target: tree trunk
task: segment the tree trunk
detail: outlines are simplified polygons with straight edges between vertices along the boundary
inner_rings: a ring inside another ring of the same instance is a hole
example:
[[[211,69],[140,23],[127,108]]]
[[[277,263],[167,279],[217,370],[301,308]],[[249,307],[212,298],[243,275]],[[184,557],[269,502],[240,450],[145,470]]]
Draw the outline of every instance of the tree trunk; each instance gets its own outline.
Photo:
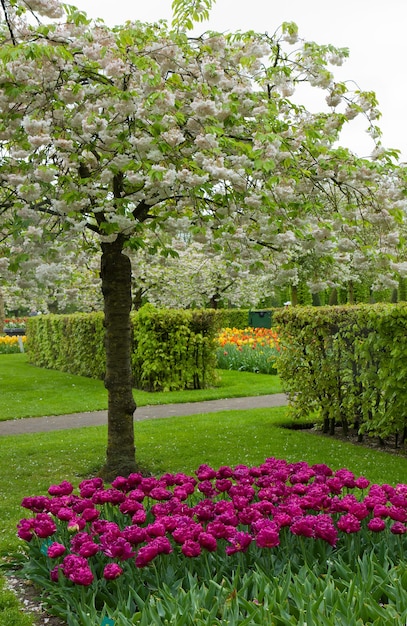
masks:
[[[210,297],[209,307],[213,309],[218,310],[219,306],[220,294],[217,292],[216,292]]]
[[[317,307],[321,306],[321,301],[320,294],[318,293],[312,293],[312,306],[316,306]]]
[[[329,428],[330,422],[329,413],[325,407],[323,405],[322,407],[323,427],[322,433],[327,434],[329,433]]]
[[[404,278],[399,278],[399,288],[398,301],[406,301],[407,299],[407,292],[406,294],[407,287],[407,283],[406,278],[402,277]]]
[[[330,294],[329,300],[328,304],[331,306],[334,306],[338,304],[338,292],[336,288],[333,288]]]
[[[138,310],[140,309],[143,303],[143,289],[141,288],[137,288],[134,292],[133,298],[132,299],[132,303],[133,309],[137,311]]]
[[[125,239],[120,236],[112,243],[102,243],[101,276],[104,301],[104,312],[106,364],[105,386],[108,391],[108,438],[105,464],[100,473],[103,478],[110,481],[119,475],[126,476],[136,471],[133,416],[136,408],[132,390],[131,347],[131,326],[130,322],[131,300],[131,262],[122,252]]]
[[[292,285],[291,288],[291,302],[292,306],[297,306],[298,304],[298,289],[296,285]]]
[[[355,304],[354,289],[354,285],[352,281],[349,281],[348,286],[348,301],[350,305],[354,305]]]

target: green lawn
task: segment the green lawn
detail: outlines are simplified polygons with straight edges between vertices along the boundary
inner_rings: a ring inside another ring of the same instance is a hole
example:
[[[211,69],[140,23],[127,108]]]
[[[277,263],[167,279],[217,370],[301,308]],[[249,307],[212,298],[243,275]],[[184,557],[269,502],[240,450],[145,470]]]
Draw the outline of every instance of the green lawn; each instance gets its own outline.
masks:
[[[283,427],[290,423],[286,408],[242,410],[137,422],[135,426],[138,463],[141,469],[157,474],[165,472],[193,472],[203,462],[216,468],[222,465],[258,464],[268,457],[274,456],[292,462],[325,463],[334,469],[346,467],[358,475],[364,475],[373,482],[394,484],[407,482],[407,458],[346,443],[305,430],[291,430]],[[45,494],[50,484],[68,480],[76,485],[85,477],[95,475],[104,461],[108,428],[101,426],[57,432],[1,437],[0,474],[2,478],[0,489],[0,517],[2,521],[0,536],[0,555],[7,558],[18,550],[20,543],[16,536],[16,524],[20,518],[31,515],[20,506],[23,496]],[[2,419],[31,415],[52,414],[106,408],[106,393],[100,381],[34,368],[27,364],[25,355],[0,355],[0,413]],[[147,404],[256,395],[280,391],[278,379],[273,376],[221,371],[219,387],[211,390],[164,394],[148,394],[135,391],[135,398],[140,405]],[[27,615],[19,612],[12,597],[0,588],[0,626],[27,626],[31,621]]]
[[[165,472],[192,472],[202,463],[208,463],[216,467],[226,464],[234,465],[242,463],[249,465],[261,463],[266,457],[275,456],[293,462],[304,460],[310,463],[325,463],[335,469],[347,467],[359,475],[363,474],[373,482],[395,484],[407,481],[407,458],[344,443],[329,437],[313,434],[306,430],[290,430],[281,426],[289,421],[284,408],[256,409],[244,411],[228,411],[184,417],[148,420],[137,423],[135,427],[138,462],[142,468],[157,474]],[[47,433],[1,437],[0,474],[2,478],[0,489],[0,518],[3,522],[0,537],[0,555],[16,548],[15,524],[25,511],[19,507],[23,496],[45,494],[49,485],[66,479],[76,484],[85,477],[94,475],[103,463],[107,438],[107,428],[102,426]]]
[[[0,421],[26,417],[36,417],[48,415],[58,415],[81,412],[107,409],[107,394],[102,381],[68,374],[58,371],[41,369],[30,365],[25,354],[0,355],[0,387],[3,391],[0,395]],[[278,376],[222,370],[218,370],[219,379],[216,387],[210,389],[152,393],[134,390],[134,396],[138,406],[208,400],[234,397],[255,396],[281,392],[281,387]]]

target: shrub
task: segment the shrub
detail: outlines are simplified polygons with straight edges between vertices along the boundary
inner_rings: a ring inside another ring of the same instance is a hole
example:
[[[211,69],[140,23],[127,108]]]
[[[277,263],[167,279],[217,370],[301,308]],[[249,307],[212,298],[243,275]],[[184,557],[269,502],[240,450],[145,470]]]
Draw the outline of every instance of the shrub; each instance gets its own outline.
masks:
[[[372,306],[364,305],[354,306],[305,308],[293,307],[279,312],[275,316],[283,349],[278,364],[278,370],[284,389],[288,395],[295,416],[303,416],[315,411],[320,417],[324,431],[334,435],[336,426],[341,426],[344,434],[353,428],[362,439],[363,433],[383,439],[390,438],[398,445],[407,441],[407,394],[405,382],[407,375],[407,308],[405,304],[381,304]]]
[[[150,391],[173,390],[189,388],[199,389],[212,384],[214,380],[216,360],[214,339],[216,332],[216,318],[213,310],[192,311],[178,310],[158,310],[149,304],[130,316],[133,327],[133,347],[132,360],[133,374],[136,387]],[[104,378],[106,364],[104,346],[103,313],[81,314],[70,315],[43,315],[28,319],[28,341],[30,362],[37,366],[100,379]]]
[[[191,388],[196,389],[205,388],[214,382],[216,361],[214,340],[216,331],[214,310],[204,310],[198,311],[157,309],[151,305],[145,305],[132,317],[133,325],[134,347],[132,361],[136,387],[149,391],[168,391]]]
[[[44,315],[28,318],[27,323],[27,331],[30,362],[37,366],[100,379],[104,377],[105,366],[103,313],[78,313],[71,315]]]
[[[219,329],[228,327],[233,328],[244,328],[247,326],[249,317],[249,309],[216,309],[216,316],[218,328]]]

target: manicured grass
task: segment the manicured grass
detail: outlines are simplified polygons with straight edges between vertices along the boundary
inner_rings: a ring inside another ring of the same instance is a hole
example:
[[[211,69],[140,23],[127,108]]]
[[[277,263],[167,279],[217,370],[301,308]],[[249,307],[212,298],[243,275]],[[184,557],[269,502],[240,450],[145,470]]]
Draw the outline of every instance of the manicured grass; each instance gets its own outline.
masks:
[[[19,603],[13,592],[5,588],[5,579],[0,579],[0,626],[31,626],[34,622],[34,617],[30,615],[22,613]]]
[[[292,430],[281,427],[288,424],[287,408],[255,409],[248,411],[230,411],[185,417],[149,420],[135,423],[137,458],[141,468],[152,473],[175,472],[193,473],[201,463],[207,463],[213,466],[245,464],[256,465],[273,456],[292,462],[325,463],[333,469],[346,467],[358,475],[364,475],[372,482],[394,484],[407,482],[407,458],[357,446],[303,430]],[[23,496],[46,494],[49,485],[67,480],[76,485],[85,477],[94,476],[104,460],[108,429],[104,426],[30,435],[1,437],[0,473],[2,477],[0,489],[0,516],[2,523],[0,538],[0,553],[6,560],[17,553],[21,543],[16,536],[16,524],[20,518],[31,514],[20,506]],[[24,355],[6,355],[0,358],[0,414],[2,419],[27,415],[25,407],[29,406],[28,414],[55,414],[106,408],[106,394],[102,382],[34,368],[28,365]],[[222,371],[219,387],[210,390],[164,394],[148,394],[136,391],[135,398],[139,405],[256,395],[281,391],[277,377],[239,372]],[[32,618],[18,610],[14,597],[2,588],[0,579],[0,626],[30,626]],[[15,408],[8,418],[5,413],[12,401],[19,410],[18,416]],[[61,407],[59,412],[55,408],[45,411],[44,407]]]
[[[373,482],[396,484],[407,480],[407,458],[388,454],[317,435],[305,430],[290,430],[280,426],[288,421],[285,408],[230,411],[186,417],[149,420],[137,423],[135,428],[138,460],[141,467],[157,474],[165,472],[194,472],[201,463],[207,463],[216,468],[222,465],[259,464],[266,458],[274,456],[292,462],[304,460],[310,463],[325,463],[334,469],[346,467],[358,475],[364,475]],[[16,522],[26,514],[19,504],[24,496],[45,494],[50,484],[68,480],[77,485],[84,477],[94,475],[104,460],[107,434],[104,426],[57,432],[1,437],[0,473],[2,477],[0,492],[0,517],[2,521],[2,532],[0,536],[0,554],[14,551],[18,544],[15,532]]]
[[[55,371],[37,368],[29,365],[25,354],[12,354],[8,355],[0,355],[0,386],[2,390],[0,397],[0,420],[4,420],[25,417],[59,414],[65,414],[65,408],[71,408],[70,412],[85,411],[103,409],[107,407],[106,391],[101,381],[83,377],[79,377]]]
[[[79,412],[107,409],[107,394],[102,381],[34,367],[27,362],[27,355],[23,354],[0,355],[0,387],[3,391],[0,395],[0,421],[3,420],[50,415],[60,415]],[[138,406],[199,401],[234,397],[255,396],[281,392],[281,387],[278,377],[253,373],[218,370],[219,380],[216,387],[210,389],[152,393],[135,390],[134,397]]]

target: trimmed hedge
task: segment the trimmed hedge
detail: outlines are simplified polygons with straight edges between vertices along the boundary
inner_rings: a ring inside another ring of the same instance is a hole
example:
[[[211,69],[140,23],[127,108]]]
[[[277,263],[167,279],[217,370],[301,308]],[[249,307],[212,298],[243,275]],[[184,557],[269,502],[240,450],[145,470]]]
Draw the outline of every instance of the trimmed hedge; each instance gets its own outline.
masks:
[[[235,328],[242,329],[248,326],[249,313],[249,309],[217,309],[215,312],[217,321],[218,329],[227,328]]]
[[[216,353],[215,339],[218,329],[217,313],[212,310],[193,311],[175,310],[159,310],[147,305],[131,315],[133,330],[133,353],[132,357],[133,373],[136,387],[148,390],[172,390],[210,386],[215,381]],[[27,342],[28,356],[30,363],[37,366],[100,379],[104,378],[106,365],[104,339],[103,312],[89,314],[59,315],[43,315],[30,318],[27,322]]]
[[[198,389],[209,386],[215,381],[216,353],[215,339],[217,332],[217,318],[214,310],[169,310],[157,309],[151,305],[144,305],[133,318],[134,344],[132,363],[136,387],[148,391],[185,389],[190,388]]]
[[[78,313],[71,315],[40,315],[28,318],[26,327],[27,333],[27,349],[29,362],[36,366],[99,379],[103,379],[106,367],[106,361],[104,347],[104,338],[103,313]]]
[[[407,305],[403,303],[333,307],[293,307],[274,313],[282,348],[277,364],[278,370],[284,389],[289,397],[294,416],[300,417],[316,411],[324,431],[335,435],[336,426],[341,426],[345,435],[353,428],[358,434],[361,441],[364,433],[384,440],[392,436],[397,444],[405,442],[407,435]]]
[[[243,329],[249,327],[249,313],[254,309],[220,309],[216,311],[218,329],[231,328]],[[260,311],[271,311],[272,326],[274,323],[274,312],[281,309],[275,308],[265,308]]]

